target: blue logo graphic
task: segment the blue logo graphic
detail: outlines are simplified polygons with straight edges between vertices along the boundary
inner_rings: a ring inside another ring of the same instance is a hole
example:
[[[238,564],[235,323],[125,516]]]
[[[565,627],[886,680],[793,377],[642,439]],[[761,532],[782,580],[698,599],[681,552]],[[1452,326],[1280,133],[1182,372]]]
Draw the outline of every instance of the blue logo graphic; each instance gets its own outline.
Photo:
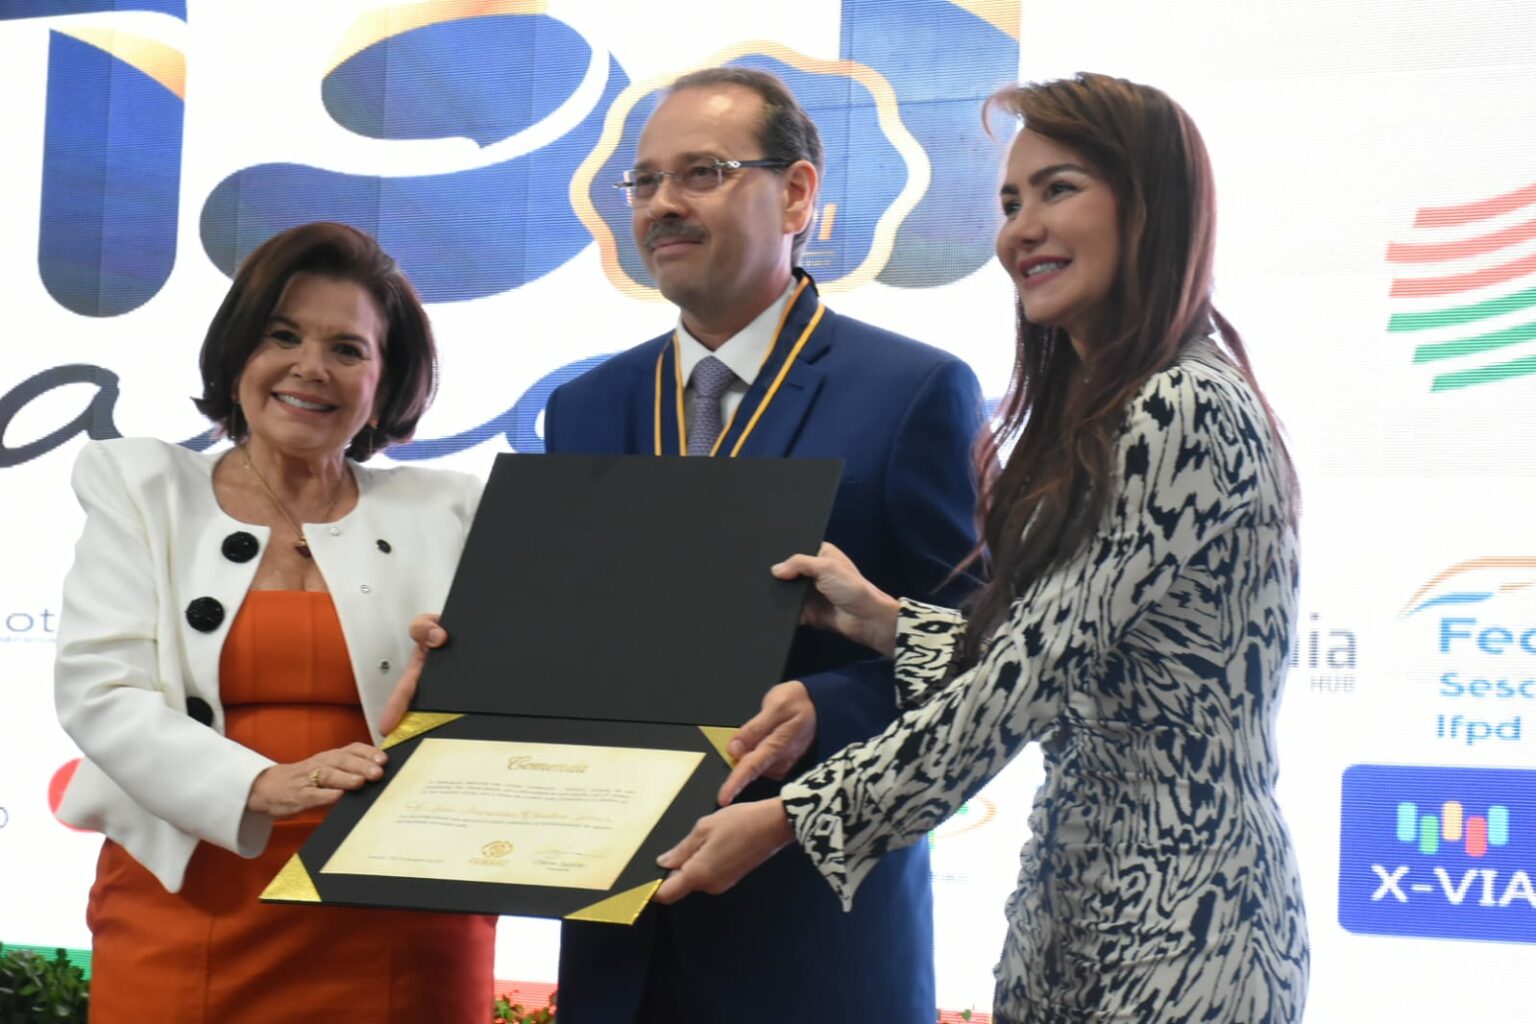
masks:
[[[185,62],[183,53],[155,39],[86,22],[50,32],[38,261],[41,282],[60,305],[81,316],[110,317],[129,312],[149,301],[167,280],[175,260],[180,182]],[[130,11],[148,12],[185,20],[185,0],[10,0],[0,3],[0,22],[55,16]]]
[[[411,176],[361,174],[291,163],[262,164],[240,170],[217,185],[205,203],[200,226],[206,252],[229,275],[248,253],[278,231],[313,220],[343,221],[370,233],[395,257],[427,303],[468,300],[514,290],[560,267],[591,241],[567,197],[572,174],[596,142],[608,106],[629,81],[621,67],[609,58],[600,61],[601,93],[573,128],[548,145],[498,161],[491,151],[484,166]],[[391,141],[462,136],[488,148],[541,124],[568,100],[593,69],[593,49],[578,33],[548,15],[511,13],[464,17],[462,5],[437,4],[423,9],[440,19],[391,35],[388,24],[363,24],[349,37],[337,66],[319,83],[326,107],[338,124],[364,136]]]
[[[1536,943],[1536,888],[1531,877],[1536,861],[1536,770],[1359,765],[1348,768],[1343,777],[1339,895],[1339,924],[1355,933]]]
[[[897,287],[933,287],[961,279],[991,259],[998,220],[995,185],[1006,132],[993,139],[983,133],[979,110],[986,96],[1017,78],[1017,36],[963,7],[940,0],[910,0],[897,13],[879,0],[843,0],[839,60],[821,60],[768,41],[745,42],[709,56],[700,66],[727,64],[770,71],[783,78],[819,126],[827,156],[816,225],[801,259],[824,289],[839,290],[875,280]],[[602,251],[604,269],[614,286],[629,294],[651,296],[654,283],[643,265],[631,233],[631,212],[612,185],[632,162],[638,136],[675,74],[669,73],[620,93],[595,153],[579,170],[571,188],[577,208]]]
[[[610,185],[632,161],[635,136],[658,101],[657,87],[688,68],[674,68],[648,87],[636,87],[604,47],[556,19],[512,0],[490,0],[472,7],[438,0],[389,17],[363,15],[349,31],[320,87],[326,109],[340,128],[383,141],[466,137],[482,146],[482,164],[411,176],[346,172],[302,164],[275,163],[243,168],[218,184],[204,205],[200,225],[205,252],[226,273],[272,233],[308,220],[338,220],[371,232],[395,256],[427,302],[470,300],[519,288],[562,266],[596,238],[611,282],[623,291],[649,295],[651,284],[630,238],[630,212]],[[715,59],[765,68],[783,75],[821,125],[829,156],[818,226],[803,259],[821,283],[851,286],[875,279],[900,287],[933,287],[961,279],[991,258],[997,217],[994,184],[1002,144],[980,132],[981,98],[1017,76],[1017,7],[914,0],[897,10],[876,0],[843,0],[839,60],[813,60],[774,43],[740,43]],[[519,138],[559,133],[559,137],[527,152]]]
[[[168,279],[176,256],[183,116],[184,55],[154,40],[121,31],[82,29],[50,32],[50,42],[38,259],[40,276],[49,293],[64,307],[83,316],[108,317],[130,312],[150,300]]]
[[[199,201],[192,197],[204,253],[224,273],[277,231],[311,220],[339,220],[371,233],[396,257],[427,303],[470,300],[513,291],[559,269],[596,240],[608,280],[624,291],[651,291],[633,248],[629,211],[609,184],[632,159],[633,141],[662,84],[690,68],[675,67],[636,87],[600,38],[589,38],[526,0],[427,0],[362,11],[338,38],[329,66],[313,85],[337,132],[378,140],[380,155],[399,149],[418,174],[367,165],[344,169],[300,163],[260,163],[233,171]],[[785,74],[822,127],[829,155],[816,231],[805,262],[832,291],[874,281],[902,288],[936,287],[961,279],[991,259],[997,216],[994,181],[1004,140],[985,136],[978,117],[982,98],[1018,77],[1018,0],[841,0],[837,57],[810,57],[768,40],[732,43],[719,57]],[[114,317],[137,310],[156,296],[175,267],[182,196],[181,164],[188,57],[177,43],[86,18],[51,31],[38,253],[39,277],[60,306],[85,317]],[[0,469],[40,457],[82,432],[97,439],[114,437],[118,377],[108,368],[81,364],[46,369],[0,395]],[[591,356],[559,368],[469,430],[396,448],[390,456],[403,459],[438,458],[499,437],[521,452],[542,449],[537,422],[550,389],[597,361]],[[186,0],[0,0],[0,21],[132,11],[186,21]],[[10,447],[6,428],[30,401],[80,381],[97,388],[78,416],[35,441]],[[206,431],[181,443],[202,450],[214,440]],[[477,147],[422,147],[455,136]],[[529,332],[512,327],[507,345],[529,344]]]
[[[896,6],[885,0],[844,0],[840,38],[843,57],[869,66],[884,76],[895,90],[901,121],[931,159],[931,179],[921,202],[903,219],[890,256],[877,278],[884,284],[902,288],[933,287],[958,281],[992,259],[999,218],[996,185],[1008,132],[992,140],[980,131],[980,105],[987,96],[1019,79],[1019,5],[1002,3],[953,4],[944,0],[909,0]]]
[[[0,20],[19,20],[64,15],[134,11],[163,13],[182,20],[186,19],[186,0],[5,0],[0,6]]]

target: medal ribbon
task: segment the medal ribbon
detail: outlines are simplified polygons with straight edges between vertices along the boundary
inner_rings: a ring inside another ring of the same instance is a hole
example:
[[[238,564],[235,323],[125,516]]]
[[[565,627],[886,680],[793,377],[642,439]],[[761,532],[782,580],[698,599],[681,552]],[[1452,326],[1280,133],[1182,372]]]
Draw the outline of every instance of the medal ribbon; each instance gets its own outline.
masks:
[[[668,354],[672,356],[677,446],[677,453],[686,455],[686,428],[684,420],[684,382],[681,375],[680,336],[675,330],[671,345],[663,347],[658,356],[655,372],[654,427],[654,455],[664,455],[663,422],[663,376]],[[793,345],[774,378],[748,419],[746,425],[731,447],[729,457],[737,456],[778,392],[791,367],[822,319],[826,307],[818,298],[817,308],[803,331]],[[785,306],[775,333],[773,342],[759,367],[759,374],[769,365],[779,348],[785,324],[811,280],[803,276]],[[739,404],[716,440],[710,456],[717,454],[730,433],[742,408]]]

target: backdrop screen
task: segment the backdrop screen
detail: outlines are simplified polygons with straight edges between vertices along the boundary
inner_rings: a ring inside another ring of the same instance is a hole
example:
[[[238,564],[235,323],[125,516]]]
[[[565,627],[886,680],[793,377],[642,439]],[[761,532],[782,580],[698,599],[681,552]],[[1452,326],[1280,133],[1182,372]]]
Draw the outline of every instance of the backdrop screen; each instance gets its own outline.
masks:
[[[1161,86],[1189,109],[1211,147],[1219,186],[1218,304],[1243,333],[1297,455],[1304,490],[1302,613],[1281,720],[1282,799],[1302,860],[1314,957],[1309,1020],[1536,1020],[1527,992],[1536,914],[1536,670],[1536,132],[1536,5],[1515,2],[1107,0],[1084,5],[977,0],[783,0],[767,3],[283,0],[0,0],[0,482],[0,941],[87,948],[84,906],[101,838],[64,827],[52,813],[78,755],[55,721],[50,682],[62,580],[82,518],[67,478],[85,438],[145,434],[206,449],[209,425],[193,410],[199,342],[239,260],[273,232],[304,220],[344,220],[378,235],[427,300],[441,348],[442,388],[416,439],[386,457],[486,473],[496,452],[541,450],[542,406],[556,384],[676,321],[640,264],[616,181],[661,85],[686,70],[730,61],[782,74],[823,127],[828,167],[807,262],[833,308],[947,348],[970,362],[994,401],[1006,387],[1014,331],[1011,283],[993,260],[999,143],[981,130],[980,100],[1001,84],[1094,69]],[[1040,758],[1032,749],[932,836],[940,1004],[985,1012]],[[497,977],[552,982],[559,931],[552,923],[506,920],[498,950]]]

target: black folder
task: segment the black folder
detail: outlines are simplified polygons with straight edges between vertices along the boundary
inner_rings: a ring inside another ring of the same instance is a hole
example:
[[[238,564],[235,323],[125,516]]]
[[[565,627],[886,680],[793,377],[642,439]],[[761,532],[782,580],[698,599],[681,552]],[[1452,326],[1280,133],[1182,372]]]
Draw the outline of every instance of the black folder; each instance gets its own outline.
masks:
[[[412,711],[386,742],[391,758],[382,781],[345,796],[264,894],[265,899],[633,922],[664,874],[653,861],[714,806],[714,794],[730,770],[723,746],[738,726],[758,710],[763,693],[781,679],[808,584],[772,578],[768,566],[795,552],[814,552],[823,537],[842,467],[837,460],[814,460],[504,454],[496,459],[441,618],[451,642],[429,656]],[[608,890],[323,871],[327,862],[427,739],[457,739],[700,752],[704,757]]]

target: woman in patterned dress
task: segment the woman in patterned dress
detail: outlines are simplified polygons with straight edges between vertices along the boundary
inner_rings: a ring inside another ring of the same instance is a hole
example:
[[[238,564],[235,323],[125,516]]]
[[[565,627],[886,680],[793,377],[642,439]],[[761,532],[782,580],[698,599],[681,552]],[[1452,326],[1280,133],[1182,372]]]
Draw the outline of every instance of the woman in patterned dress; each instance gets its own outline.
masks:
[[[1018,287],[1019,330],[1013,383],[997,429],[980,447],[986,556],[993,577],[966,616],[877,592],[831,545],[773,567],[779,577],[810,576],[816,587],[806,618],[895,658],[903,715],[880,736],[851,746],[784,787],[780,799],[728,806],[703,820],[661,863],[672,870],[657,899],[725,889],[784,845],[798,841],[846,905],[884,851],[922,839],[992,778],[1029,741],[1042,743],[1047,777],[1035,800],[997,977],[995,1019],[1006,1024],[1106,1021],[1286,1024],[1301,1019],[1309,955],[1299,876],[1274,790],[1277,773],[1274,725],[1294,622],[1297,575],[1296,488],[1287,455],[1237,333],[1211,304],[1215,200],[1206,148],[1188,115],[1160,91],[1114,78],[1087,75],[1001,91],[988,102],[1022,121],[1004,167],[998,256]],[[726,804],[752,776],[792,765],[806,732],[770,701],[739,737],[745,755],[720,795]],[[1000,472],[987,472],[1011,440],[1015,446]]]

